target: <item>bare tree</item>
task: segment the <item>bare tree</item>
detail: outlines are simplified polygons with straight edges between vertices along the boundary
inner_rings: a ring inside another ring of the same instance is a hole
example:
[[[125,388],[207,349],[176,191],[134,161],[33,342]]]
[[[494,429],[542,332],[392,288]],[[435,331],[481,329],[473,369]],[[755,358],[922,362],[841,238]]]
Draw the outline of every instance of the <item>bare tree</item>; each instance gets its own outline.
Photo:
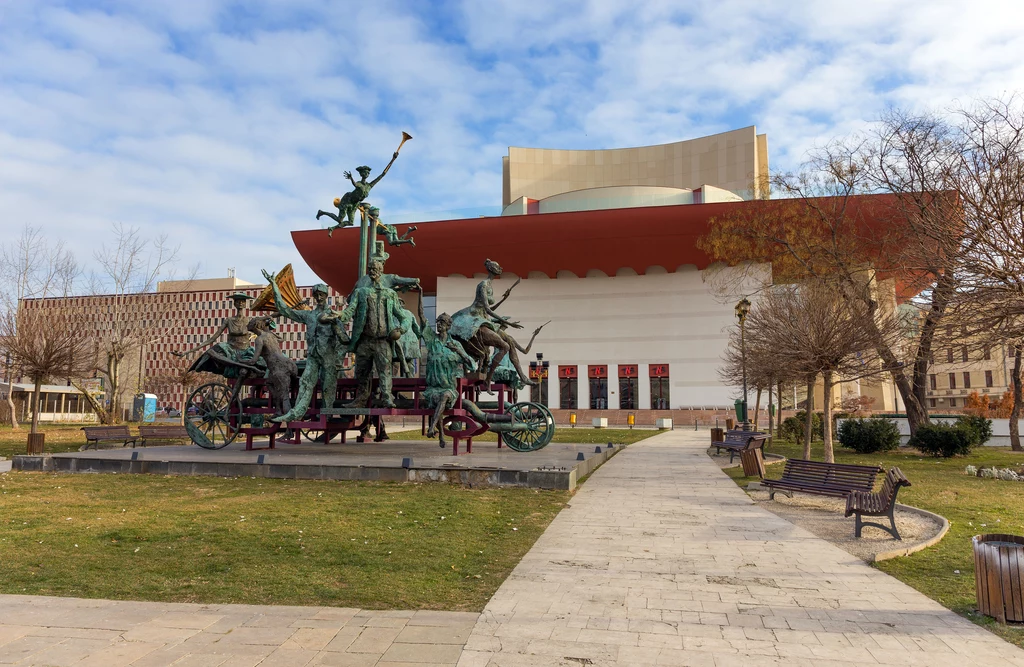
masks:
[[[105,407],[79,386],[103,423],[112,423],[118,419],[125,392],[125,367],[130,360],[143,355],[144,349],[173,333],[165,325],[170,319],[169,314],[181,306],[174,300],[153,298],[150,293],[156,291],[158,280],[170,278],[177,259],[178,248],[170,245],[166,235],[149,240],[142,237],[138,228],[115,224],[111,242],[102,246],[95,257],[100,269],[91,276],[90,292],[104,296],[103,326],[93,332],[92,341],[95,357],[95,372],[104,378],[108,403]]]
[[[0,247],[0,316],[8,325],[8,332],[17,331],[17,314],[22,300],[31,298],[64,297],[72,293],[75,281],[81,272],[73,255],[61,241],[51,243],[40,227],[26,224],[22,229],[21,234],[8,245]],[[16,373],[16,355],[7,352],[4,359],[4,368],[7,385],[6,401],[9,409],[12,429],[19,430],[13,399],[13,390]]]
[[[76,378],[90,372],[89,347],[82,333],[84,319],[80,311],[67,299],[59,298],[47,302],[24,301],[18,310],[6,310],[0,317],[0,349],[10,356],[25,375],[34,383],[31,433],[37,433],[40,408],[40,393],[43,382],[51,378]]]
[[[868,323],[882,323],[884,306],[862,276],[869,266],[880,275],[900,278],[904,292],[916,295],[913,302],[922,312],[910,360],[888,344],[885,325],[877,327],[875,350],[892,376],[904,402],[912,431],[928,420],[926,405],[927,376],[935,335],[957,290],[964,271],[963,258],[970,245],[949,173],[961,150],[962,134],[945,119],[935,114],[914,115],[894,111],[885,115],[868,133],[834,142],[814,152],[799,174],[777,174],[773,179],[774,190],[786,198],[757,202],[715,222],[699,244],[716,259],[749,259],[771,262],[776,281],[811,279],[829,280],[844,300],[858,305]]]
[[[814,380],[819,374],[822,378],[824,389],[824,457],[827,462],[834,461],[832,438],[832,391],[838,381],[860,378],[884,372],[886,368],[875,356],[878,326],[865,311],[862,303],[846,300],[836,285],[822,281],[806,281],[799,284],[777,286],[759,299],[747,319],[747,336],[753,347],[773,354],[776,363],[789,369],[788,375],[807,378],[809,397],[813,396]],[[811,405],[809,400],[804,449],[805,458],[810,458]]]
[[[1013,401],[1010,417],[1011,449],[1022,451],[1019,428],[1022,405],[1021,370],[1021,350],[1024,345],[1024,100],[1019,95],[1004,99],[981,100],[955,111],[961,141],[957,162],[950,168],[948,180],[956,190],[963,213],[963,226],[969,239],[963,261],[967,278],[955,296],[964,327],[972,333],[982,332],[986,339],[1001,338],[1014,353],[1011,379]]]

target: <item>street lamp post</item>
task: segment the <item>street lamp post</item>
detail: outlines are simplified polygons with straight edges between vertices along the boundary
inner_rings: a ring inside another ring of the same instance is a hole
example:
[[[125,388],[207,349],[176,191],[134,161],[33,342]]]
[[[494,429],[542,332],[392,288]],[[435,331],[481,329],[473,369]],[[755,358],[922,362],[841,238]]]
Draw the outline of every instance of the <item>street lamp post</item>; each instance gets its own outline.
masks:
[[[750,310],[751,304],[748,299],[744,297],[735,307],[735,312],[739,321],[741,337],[741,361],[743,389],[742,400],[743,426],[743,430],[749,430],[749,425],[747,405],[747,397],[748,393],[746,369],[745,354],[745,320]]]

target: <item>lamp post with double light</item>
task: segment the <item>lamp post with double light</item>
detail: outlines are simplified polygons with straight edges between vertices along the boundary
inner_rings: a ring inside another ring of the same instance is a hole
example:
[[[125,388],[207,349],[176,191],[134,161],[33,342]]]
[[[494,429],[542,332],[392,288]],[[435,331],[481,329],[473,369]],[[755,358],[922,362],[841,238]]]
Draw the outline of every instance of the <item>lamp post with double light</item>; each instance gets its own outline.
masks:
[[[745,297],[735,305],[735,313],[739,321],[741,337],[741,362],[743,387],[742,402],[743,430],[749,430],[749,426],[747,406],[747,397],[748,393],[745,354],[745,321],[751,307],[750,301]]]

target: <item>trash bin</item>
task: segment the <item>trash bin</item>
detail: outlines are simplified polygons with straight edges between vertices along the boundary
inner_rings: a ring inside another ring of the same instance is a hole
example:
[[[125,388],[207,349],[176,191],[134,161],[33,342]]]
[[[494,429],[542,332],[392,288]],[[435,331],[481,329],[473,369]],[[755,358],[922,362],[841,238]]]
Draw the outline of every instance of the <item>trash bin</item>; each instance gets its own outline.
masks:
[[[760,448],[742,450],[740,454],[744,477],[756,476],[763,479],[765,473],[764,463],[762,452]]]
[[[724,429],[715,427],[716,428],[711,428],[711,441],[712,443],[724,441]]]
[[[734,430],[736,425],[736,423],[735,419],[731,418],[726,418],[726,430]]]
[[[1005,534],[974,535],[972,541],[975,563],[976,587],[976,598],[979,612],[993,617],[1000,623],[1024,621],[1024,599],[1021,580],[1024,573],[1024,537]]]

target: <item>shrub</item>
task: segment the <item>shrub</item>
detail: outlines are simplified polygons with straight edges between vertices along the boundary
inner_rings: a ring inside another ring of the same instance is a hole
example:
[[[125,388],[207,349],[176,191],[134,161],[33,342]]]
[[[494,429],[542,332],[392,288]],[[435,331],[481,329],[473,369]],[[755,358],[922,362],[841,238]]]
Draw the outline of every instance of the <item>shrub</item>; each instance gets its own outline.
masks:
[[[979,446],[984,444],[992,437],[992,421],[982,416],[967,414],[957,418],[956,422],[956,426],[965,428],[974,433],[974,437],[973,446]]]
[[[941,423],[919,426],[916,432],[911,438],[909,445],[929,455],[946,458],[969,454],[976,438],[976,433],[971,429],[961,424],[953,425]]]
[[[891,420],[880,418],[872,418],[870,419],[847,419],[840,426],[838,432],[838,439],[842,447],[852,449],[858,453],[865,454],[883,451],[889,451],[898,447],[900,443],[900,434],[897,425]]]
[[[780,435],[783,439],[795,442],[802,442],[804,438],[805,428],[806,411],[799,411],[796,416],[787,418],[783,422]],[[812,413],[812,439],[822,440],[823,436],[823,428],[821,418],[818,413]]]

